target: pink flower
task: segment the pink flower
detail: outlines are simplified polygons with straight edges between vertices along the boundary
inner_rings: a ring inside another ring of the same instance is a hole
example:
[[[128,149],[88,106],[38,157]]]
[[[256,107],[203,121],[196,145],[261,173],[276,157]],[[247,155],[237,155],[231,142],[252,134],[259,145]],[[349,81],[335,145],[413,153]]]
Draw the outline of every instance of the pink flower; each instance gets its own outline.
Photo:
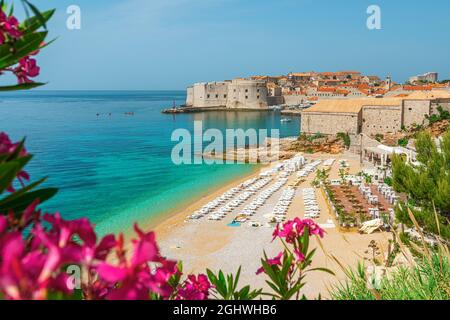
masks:
[[[313,235],[319,235],[322,239],[324,236],[325,231],[317,224],[312,220],[310,219],[307,219],[303,220],[303,222],[309,229],[309,233]]]
[[[27,57],[20,59],[19,64],[16,68],[13,69],[13,71],[16,76],[18,80],[19,84],[28,83],[32,83],[33,81],[29,79],[38,76],[40,72],[40,67],[37,66],[36,60],[31,58],[28,55]]]
[[[6,133],[2,132],[0,132],[0,154],[8,154],[10,155],[14,153],[19,145],[19,143],[12,143],[9,137]],[[20,153],[19,156],[23,157],[27,155],[27,153],[25,148],[23,148]]]
[[[281,228],[278,224],[273,234],[273,241],[278,237],[279,238],[285,239],[286,242],[291,244],[295,242],[295,240],[302,236],[304,233],[305,227],[308,227],[309,233],[323,237],[325,231],[317,225],[313,220],[309,219],[305,219],[303,220],[299,218],[295,218],[294,220],[291,220],[284,223]]]
[[[4,132],[0,132],[0,155],[13,155],[16,151],[20,144],[18,143],[12,143],[9,137]],[[17,178],[22,185],[23,187],[24,185],[24,180],[28,181],[30,177],[29,176],[27,172],[23,171],[22,171],[17,174]],[[24,148],[23,147],[18,156],[23,157],[27,155],[26,149]],[[14,187],[11,184],[7,189],[8,192],[13,192],[15,191]]]
[[[55,273],[60,267],[60,257],[58,252],[55,247],[41,248],[33,250],[29,250],[21,234],[17,232],[12,232],[4,236],[1,244],[0,277],[0,291],[5,293],[7,299],[26,300],[32,299],[37,300],[45,299],[49,290],[56,284],[60,287],[59,276]],[[67,287],[65,291],[70,291]]]
[[[38,221],[40,216],[40,211],[36,210],[37,206],[38,206],[40,202],[37,198],[37,200],[33,201],[23,212],[19,222],[20,229],[22,230],[28,226],[34,221]]]
[[[16,39],[20,38],[22,35],[22,33],[19,29],[19,23],[17,19],[13,16],[7,16],[5,12],[4,12],[2,8],[0,8],[0,45],[4,44],[7,38],[8,37],[12,37],[10,38]]]
[[[189,275],[188,278],[183,285],[178,291],[177,300],[207,300],[211,286],[207,276],[203,274],[201,274],[196,277],[195,275]]]
[[[295,256],[297,260],[297,261],[302,262],[305,260],[305,256],[299,249],[295,249],[294,252]]]
[[[6,218],[7,217],[5,217],[1,215],[0,216],[0,236],[1,238],[2,234],[6,232],[8,226],[8,222]]]
[[[155,293],[160,295],[164,298],[169,297],[173,291],[168,282],[169,278],[176,272],[176,263],[173,261],[169,261],[160,256],[159,249],[156,243],[154,232],[144,233],[135,224],[135,230],[139,237],[139,240],[132,240],[133,252],[130,260],[125,259],[123,252],[123,241],[119,241],[116,249],[120,261],[117,266],[104,262],[100,263],[96,269],[101,279],[110,284],[116,284],[116,288],[107,293],[106,298],[112,300],[148,300],[150,293]],[[148,264],[152,263],[152,268]]]
[[[282,261],[281,260],[283,256],[283,252],[280,252],[277,256],[272,259],[268,259],[267,262],[270,266],[275,266],[275,265],[279,266],[282,265]],[[256,275],[258,275],[264,272],[264,268],[262,267],[257,270]]]
[[[279,238],[283,238],[285,239],[287,243],[294,243],[295,241],[298,237],[303,235],[305,225],[301,219],[297,218],[293,220],[288,221],[283,224],[281,230],[278,224],[273,234],[273,240],[278,237]]]

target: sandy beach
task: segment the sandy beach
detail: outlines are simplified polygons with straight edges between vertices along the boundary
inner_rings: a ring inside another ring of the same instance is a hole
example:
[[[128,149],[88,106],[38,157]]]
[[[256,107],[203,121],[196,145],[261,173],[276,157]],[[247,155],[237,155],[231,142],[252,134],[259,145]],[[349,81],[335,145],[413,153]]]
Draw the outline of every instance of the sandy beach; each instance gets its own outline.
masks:
[[[216,271],[220,269],[226,272],[234,272],[242,265],[241,285],[249,284],[253,287],[267,289],[264,275],[255,276],[255,272],[260,266],[260,261],[264,251],[270,256],[274,256],[282,249],[281,244],[277,241],[272,242],[272,236],[273,228],[263,226],[255,228],[246,223],[238,227],[227,226],[237,214],[231,214],[221,221],[210,221],[206,217],[199,220],[185,222],[187,216],[233,187],[252,177],[257,177],[265,167],[250,175],[223,187],[195,201],[152,227],[156,232],[162,253],[169,258],[183,261],[184,273],[204,273],[207,268]],[[341,268],[329,257],[334,256],[344,265],[356,268],[357,263],[371,257],[371,252],[368,248],[369,243],[374,239],[383,252],[387,252],[388,239],[392,237],[389,233],[375,233],[371,235],[364,235],[354,232],[342,232],[336,227],[328,226],[326,230],[326,234],[322,241],[324,252],[314,238],[311,245],[318,249],[314,258],[313,267],[327,267],[335,272],[335,276],[320,272],[311,273],[306,277],[307,283],[302,292],[310,299],[316,298],[320,295],[324,298],[329,297],[328,287],[346,278]],[[337,179],[339,175],[339,161],[345,158],[350,166],[350,174],[355,174],[362,170],[357,156],[350,154],[339,155],[315,154],[305,156],[309,160],[319,159],[324,160],[332,158],[336,160],[330,171],[330,179]],[[287,218],[303,217],[304,211],[303,197],[300,191],[304,188],[311,188],[311,183],[316,173],[311,173],[302,184],[298,186],[292,203],[287,214]],[[321,216],[315,221],[326,226],[330,219],[334,221],[334,226],[338,225],[331,213],[322,189],[316,189],[317,202],[321,210]],[[262,214],[269,213],[283,192],[283,188],[272,195],[261,209],[259,213],[253,217],[252,221],[263,222]],[[294,173],[289,179],[288,184],[297,180]]]

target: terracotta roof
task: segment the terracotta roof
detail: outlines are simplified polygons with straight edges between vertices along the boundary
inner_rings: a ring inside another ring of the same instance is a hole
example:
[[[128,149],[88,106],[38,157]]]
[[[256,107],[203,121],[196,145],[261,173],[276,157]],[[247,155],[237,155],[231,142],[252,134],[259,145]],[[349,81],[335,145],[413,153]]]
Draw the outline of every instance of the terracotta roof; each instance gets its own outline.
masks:
[[[347,95],[351,92],[350,91],[341,89],[339,89],[335,91],[340,94]]]
[[[331,87],[319,87],[317,90],[317,91],[322,92],[334,92],[338,89],[337,88]]]
[[[267,76],[252,76],[249,78],[258,79],[266,79],[269,77]]]
[[[369,89],[370,87],[367,83],[363,83],[359,85],[358,88],[358,89],[362,90],[363,89]]]
[[[394,98],[383,98],[373,99],[366,98],[368,99],[356,99],[326,100],[321,100],[314,106],[303,111],[303,112],[308,113],[314,112],[333,113],[359,113],[364,106],[398,106],[402,103],[402,99]]]
[[[332,76],[338,74],[335,72],[322,72],[320,73],[319,74],[319,75],[328,76]]]
[[[402,89],[409,91],[423,91],[427,90],[429,91],[433,89],[433,87],[431,86],[426,85],[422,86],[414,86],[406,85],[402,87],[404,88]]]
[[[290,73],[291,76],[304,77],[310,77],[313,75],[310,73]]]
[[[405,99],[410,100],[408,99],[415,100],[423,100],[444,99],[450,99],[450,91],[442,90],[433,90],[431,91],[420,91],[414,92],[408,95]]]
[[[337,72],[336,74],[341,75],[359,75],[362,73],[358,71],[339,71],[341,72]]]

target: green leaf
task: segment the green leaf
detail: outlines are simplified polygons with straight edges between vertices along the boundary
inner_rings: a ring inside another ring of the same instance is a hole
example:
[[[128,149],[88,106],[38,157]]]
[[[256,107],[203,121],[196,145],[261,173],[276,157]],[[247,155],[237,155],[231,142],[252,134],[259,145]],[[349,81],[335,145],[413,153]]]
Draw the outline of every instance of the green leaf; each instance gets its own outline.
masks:
[[[27,156],[8,161],[7,163],[0,164],[0,194],[4,192],[13,182],[15,178],[26,164],[27,164],[32,157],[31,155],[27,155]],[[21,148],[20,144],[19,146],[10,158],[16,156],[17,150]]]
[[[8,202],[12,201],[22,195],[30,191],[36,187],[44,182],[48,178],[43,178],[39,180],[26,186],[23,188],[15,192],[1,200],[0,201],[0,205],[7,205]]]
[[[0,86],[0,92],[11,91],[27,90],[35,88],[41,86],[45,85],[45,83],[35,82],[31,82],[33,83],[26,83],[14,85],[6,86]]]
[[[42,189],[35,191],[26,193],[20,196],[11,202],[9,202],[5,205],[0,203],[0,212],[6,214],[9,210],[13,210],[16,216],[20,215],[18,214],[28,207],[31,203],[38,198],[41,204],[49,199],[55,195],[59,190],[55,188],[45,188],[47,189]]]
[[[288,291],[284,297],[287,300],[291,299],[295,294],[297,294],[305,284],[303,282],[299,282],[301,283],[298,283],[292,288]]]
[[[33,32],[37,30],[43,26],[42,20],[37,17],[38,16],[34,16],[32,17],[27,19],[21,24],[21,28],[26,29],[25,34]],[[42,17],[43,18],[45,22],[48,22],[50,18],[54,15],[55,11],[54,9],[52,10],[46,11],[41,13]]]
[[[215,285],[217,282],[217,278],[214,274],[210,269],[207,269],[206,271],[209,279],[211,283]]]
[[[11,162],[0,164],[0,194],[4,192],[13,182],[16,176],[20,169],[20,164],[16,161],[11,161]]]
[[[28,6],[38,19],[42,25],[43,25],[45,29],[47,29],[46,22],[47,21],[39,10],[31,3],[27,0],[23,0]]]
[[[235,280],[232,286],[232,292],[234,292],[236,290],[240,276],[241,272],[241,267],[240,265],[236,274]]]
[[[328,273],[332,275],[335,275],[335,273],[330,270],[326,268],[316,267],[318,268],[313,268],[308,270],[308,272],[315,271],[320,271]]]
[[[282,295],[282,293],[278,287],[273,283],[269,281],[266,280],[266,282],[272,289],[273,290],[279,295]]]
[[[301,239],[302,245],[302,251],[303,253],[307,253],[309,248],[309,242],[310,232],[309,227],[306,227],[303,234]]]
[[[14,9],[14,3],[11,3],[11,5],[8,16],[9,16],[9,17],[13,15]]]
[[[292,262],[294,258],[293,255],[285,251],[284,254],[283,264],[280,275],[279,274],[280,280],[280,287],[287,288],[286,278],[287,279],[288,278],[288,274],[292,265]]]
[[[10,161],[14,160],[19,157],[21,153],[24,148],[25,140],[25,138],[21,140],[15,149],[16,150],[12,153],[8,155],[7,154],[6,161]]]
[[[4,44],[0,46],[0,69],[4,69],[8,67],[16,64],[22,58],[39,49],[40,49],[41,44],[45,39],[48,33],[46,32],[37,32],[33,33],[27,34],[20,38],[19,37],[12,47],[10,44]]]
[[[314,255],[316,251],[316,248],[315,248],[312,250],[306,255],[305,260],[307,262],[312,260],[312,258]]]
[[[250,286],[246,286],[240,290],[238,294],[239,299],[240,298],[244,298],[248,297],[248,295],[250,291]]]
[[[271,280],[278,284],[278,278],[276,274],[270,265],[265,261],[267,261],[267,257],[266,260],[262,259],[261,258],[261,263],[264,271],[269,277]]]

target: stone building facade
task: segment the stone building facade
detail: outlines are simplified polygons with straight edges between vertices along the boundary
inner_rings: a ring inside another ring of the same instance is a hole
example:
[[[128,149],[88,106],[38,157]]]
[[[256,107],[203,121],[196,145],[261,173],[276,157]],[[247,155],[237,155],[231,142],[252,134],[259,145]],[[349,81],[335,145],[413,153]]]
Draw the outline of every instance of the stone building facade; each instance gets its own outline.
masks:
[[[314,106],[302,112],[301,129],[303,133],[314,134],[319,132],[323,134],[335,134],[343,132],[353,135],[363,134],[370,135],[389,133],[400,131],[403,127],[407,128],[416,125],[426,124],[427,117],[436,112],[439,105],[445,110],[450,110],[450,92],[444,91],[439,92],[425,93],[415,93],[403,98],[352,99],[324,100],[320,101]]]
[[[409,82],[412,83],[420,81],[424,82],[424,81],[433,83],[438,81],[438,73],[436,72],[429,72],[421,75],[417,75],[409,78]]]
[[[222,82],[197,83],[187,89],[187,96],[186,105],[192,107],[225,107],[227,103],[228,97],[228,88],[229,82],[224,81]]]
[[[243,109],[268,109],[268,99],[267,101],[268,93],[267,87],[265,81],[246,79],[235,79],[230,81],[201,83],[197,83],[187,89],[186,107],[203,108],[218,108]]]
[[[374,135],[378,133],[392,132],[396,132],[401,130],[402,124],[402,108],[400,102],[399,105],[385,106],[384,105],[378,106],[374,105],[370,106],[363,106],[362,111],[362,125],[360,133],[364,133],[368,135]]]
[[[325,113],[319,112],[303,112],[301,118],[301,129],[303,133],[311,134],[320,133],[328,135],[335,134],[339,132],[346,132],[352,135],[356,135],[359,131],[358,124],[360,121],[360,113],[342,112],[335,112],[337,113],[329,112]]]

